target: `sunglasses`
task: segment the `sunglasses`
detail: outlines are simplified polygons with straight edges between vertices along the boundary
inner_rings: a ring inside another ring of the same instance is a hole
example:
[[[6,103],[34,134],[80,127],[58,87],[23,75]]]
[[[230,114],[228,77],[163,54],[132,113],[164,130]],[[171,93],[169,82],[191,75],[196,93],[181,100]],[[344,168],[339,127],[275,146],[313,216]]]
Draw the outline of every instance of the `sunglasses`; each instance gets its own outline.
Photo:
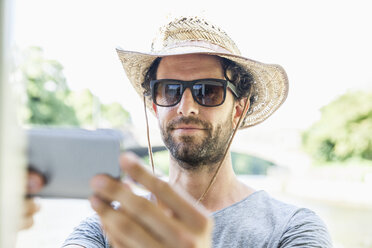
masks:
[[[152,96],[153,102],[157,105],[163,107],[169,107],[177,105],[180,101],[185,90],[188,88],[191,90],[193,98],[196,102],[202,106],[209,107],[213,107],[221,105],[225,101],[226,95],[226,90],[228,87],[237,98],[238,96],[237,91],[235,86],[230,82],[226,80],[218,79],[201,79],[190,81],[184,81],[173,79],[162,79],[158,80],[151,80],[150,85]]]

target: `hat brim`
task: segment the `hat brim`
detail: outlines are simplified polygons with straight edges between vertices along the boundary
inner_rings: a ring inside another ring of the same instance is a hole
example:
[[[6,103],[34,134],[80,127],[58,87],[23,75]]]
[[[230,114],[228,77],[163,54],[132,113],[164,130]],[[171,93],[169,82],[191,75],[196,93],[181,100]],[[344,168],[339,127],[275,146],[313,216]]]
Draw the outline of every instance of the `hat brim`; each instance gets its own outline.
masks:
[[[148,69],[156,58],[168,56],[188,54],[204,54],[213,55],[229,59],[235,62],[250,72],[254,78],[253,93],[254,100],[240,127],[244,128],[256,125],[267,119],[270,116],[281,106],[287,97],[288,93],[288,78],[286,72],[280,65],[272,64],[267,64],[252,60],[241,56],[225,53],[221,53],[202,47],[175,47],[177,48],[153,54],[124,50],[120,48],[116,48],[119,58],[128,77],[132,85],[142,99],[144,90],[141,85],[144,80],[145,75]],[[151,96],[145,99],[147,107],[153,112]]]

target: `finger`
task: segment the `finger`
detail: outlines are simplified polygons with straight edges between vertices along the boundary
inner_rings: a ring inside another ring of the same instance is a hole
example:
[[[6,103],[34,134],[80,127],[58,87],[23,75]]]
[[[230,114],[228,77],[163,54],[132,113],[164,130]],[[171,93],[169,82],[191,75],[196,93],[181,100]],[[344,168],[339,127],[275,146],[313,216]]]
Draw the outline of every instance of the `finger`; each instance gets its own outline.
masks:
[[[175,246],[179,243],[180,236],[185,235],[185,225],[173,219],[169,218],[171,216],[159,206],[158,206],[144,198],[136,195],[131,192],[129,188],[124,185],[120,182],[105,175],[98,175],[92,179],[91,184],[96,194],[107,202],[119,201],[121,205],[120,208],[133,219],[150,231],[157,237],[162,240],[167,244]]]
[[[111,239],[117,244],[122,245],[129,247],[162,247],[159,241],[152,236],[140,225],[136,222],[131,219],[129,215],[124,212],[126,211],[119,211],[115,210],[107,203],[101,200],[97,197],[93,196],[90,200],[93,207],[101,218],[102,223],[105,229],[110,235]]]
[[[19,230],[22,230],[30,228],[34,223],[34,221],[33,216],[30,216],[22,218],[20,225]]]
[[[208,224],[208,220],[207,213],[199,207],[194,204],[193,200],[189,196],[178,191],[177,192],[167,183],[155,177],[142,166],[141,166],[138,158],[134,154],[126,153],[120,156],[120,165],[122,169],[126,172],[136,181],[143,185],[149,190],[156,195],[156,197],[166,205],[174,212],[176,217],[178,218],[184,223],[198,231],[205,228]]]
[[[114,247],[131,247],[126,244],[124,239],[119,239],[116,235],[111,232],[113,232],[111,229],[117,229],[113,222],[111,223],[104,218],[103,213],[107,211],[106,208],[105,201],[102,201],[99,197],[95,196],[91,196],[89,200],[93,209],[95,210],[100,217],[100,220],[102,228],[110,241],[110,244]],[[125,230],[121,230],[122,233]],[[110,229],[112,226],[113,228]],[[120,234],[123,235],[123,233]]]
[[[31,198],[24,200],[23,215],[24,216],[29,216],[33,215],[40,210],[40,205],[35,202],[35,199]]]
[[[19,228],[19,230],[27,229],[31,227],[34,223],[34,214],[40,210],[40,205],[35,202],[33,198],[29,198],[31,199],[27,199],[24,201],[24,205],[22,211],[22,215],[21,222]]]

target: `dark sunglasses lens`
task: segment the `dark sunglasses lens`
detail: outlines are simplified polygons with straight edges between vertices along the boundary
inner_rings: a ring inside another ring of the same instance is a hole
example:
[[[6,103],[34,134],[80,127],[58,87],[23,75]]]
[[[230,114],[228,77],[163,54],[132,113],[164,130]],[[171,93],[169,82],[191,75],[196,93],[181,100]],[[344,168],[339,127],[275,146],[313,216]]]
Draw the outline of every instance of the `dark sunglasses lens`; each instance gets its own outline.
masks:
[[[168,82],[159,82],[154,85],[155,89],[155,95],[156,93],[155,100],[156,104],[163,106],[169,106],[173,105],[178,102],[181,96],[181,90],[182,88],[180,84]]]
[[[219,105],[223,102],[225,93],[223,84],[219,82],[207,81],[199,83],[198,83],[194,85],[193,90],[194,95],[196,100],[202,105],[209,106],[214,106]]]

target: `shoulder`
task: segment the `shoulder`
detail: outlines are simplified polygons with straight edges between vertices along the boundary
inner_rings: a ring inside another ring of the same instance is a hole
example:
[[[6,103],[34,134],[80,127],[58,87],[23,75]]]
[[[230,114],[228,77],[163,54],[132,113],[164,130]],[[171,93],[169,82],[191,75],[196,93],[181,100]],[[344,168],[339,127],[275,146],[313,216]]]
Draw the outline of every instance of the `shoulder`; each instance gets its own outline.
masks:
[[[222,232],[227,232],[227,229],[241,232],[245,229],[242,239],[246,237],[256,247],[262,247],[259,244],[263,246],[287,248],[292,247],[331,247],[331,240],[326,227],[322,220],[313,211],[280,201],[272,197],[263,190],[255,192],[242,201],[231,206],[216,212],[212,215],[215,220],[215,236],[220,238]]]
[[[330,237],[329,232],[325,224],[319,216],[313,211],[307,208],[303,208],[277,200],[265,192],[263,191],[256,195],[256,207],[263,209],[267,218],[277,224],[277,230],[280,235],[278,247],[284,248],[293,247],[332,247],[331,237]]]
[[[301,244],[301,247],[332,247],[332,243],[330,235],[328,230],[325,224],[317,214],[311,210],[306,208],[298,208],[293,214],[285,226],[282,238],[281,238],[279,247],[297,247]]]
[[[73,245],[75,245],[71,247],[80,247],[90,247],[109,248],[108,242],[102,230],[98,215],[94,215],[83,220],[77,227],[75,227],[73,231],[68,237],[65,241],[62,247],[70,247]]]
[[[215,224],[224,226],[228,223],[238,223],[243,226],[251,226],[254,228],[251,223],[259,223],[259,226],[266,230],[272,230],[273,233],[278,233],[283,230],[283,228],[290,220],[298,208],[298,207],[279,201],[271,197],[269,194],[262,190],[253,193],[243,200],[212,214],[215,220]]]
[[[258,204],[262,204],[263,208],[267,210],[265,215],[272,215],[272,218],[281,224],[282,231],[282,235],[279,243],[279,247],[332,247],[329,232],[325,224],[319,216],[313,211],[307,208],[302,208],[283,202],[271,197],[266,193],[262,193],[258,202]]]

